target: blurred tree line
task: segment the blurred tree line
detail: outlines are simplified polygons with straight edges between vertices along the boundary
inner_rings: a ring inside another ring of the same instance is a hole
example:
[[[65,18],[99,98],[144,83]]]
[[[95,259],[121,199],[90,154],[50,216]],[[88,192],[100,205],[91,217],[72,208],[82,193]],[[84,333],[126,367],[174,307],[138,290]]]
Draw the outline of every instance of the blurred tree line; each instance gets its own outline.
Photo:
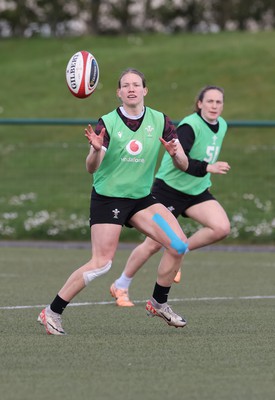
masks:
[[[275,0],[138,0],[6,0],[0,0],[0,37],[14,36],[21,37],[30,37],[34,35],[49,36],[81,35],[88,34],[94,35],[111,34],[127,34],[139,32],[164,32],[168,33],[185,32],[217,32],[227,30],[255,30],[274,29],[275,23]]]

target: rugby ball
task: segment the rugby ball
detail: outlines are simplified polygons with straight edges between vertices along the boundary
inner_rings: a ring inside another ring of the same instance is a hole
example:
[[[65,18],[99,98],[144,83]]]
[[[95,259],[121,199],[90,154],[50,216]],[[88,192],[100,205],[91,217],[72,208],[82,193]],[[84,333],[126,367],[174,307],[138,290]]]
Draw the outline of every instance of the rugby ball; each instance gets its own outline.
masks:
[[[69,61],[66,68],[66,79],[67,85],[70,91],[75,97],[80,98],[86,98],[92,94],[95,90],[97,86],[99,78],[99,69],[98,64],[94,56],[90,52],[82,50],[84,51],[79,51],[72,56]]]

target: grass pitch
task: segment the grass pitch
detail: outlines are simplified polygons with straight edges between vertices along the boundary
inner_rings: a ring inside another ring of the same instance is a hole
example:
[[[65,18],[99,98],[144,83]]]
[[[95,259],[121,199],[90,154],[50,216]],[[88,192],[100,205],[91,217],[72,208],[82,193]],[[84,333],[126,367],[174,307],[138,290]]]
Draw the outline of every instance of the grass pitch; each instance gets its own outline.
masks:
[[[36,320],[41,308],[51,300],[71,272],[89,258],[89,249],[21,248],[2,247],[0,255],[0,288],[1,292],[0,313],[0,352],[1,400],[37,400],[65,398],[71,400],[93,398],[99,400],[113,399],[148,400],[160,398],[198,400],[269,400],[273,399],[275,394],[274,279],[274,254],[259,252],[218,252],[199,251],[191,253],[186,256],[182,282],[172,287],[169,301],[173,308],[187,318],[189,324],[183,329],[170,328],[161,319],[145,317],[145,302],[152,292],[156,276],[156,268],[160,255],[153,257],[136,276],[131,288],[131,297],[136,303],[135,308],[117,308],[109,294],[109,286],[121,271],[129,254],[129,250],[119,250],[109,273],[93,282],[75,298],[71,306],[64,312],[63,325],[68,334],[64,337],[48,336]]]

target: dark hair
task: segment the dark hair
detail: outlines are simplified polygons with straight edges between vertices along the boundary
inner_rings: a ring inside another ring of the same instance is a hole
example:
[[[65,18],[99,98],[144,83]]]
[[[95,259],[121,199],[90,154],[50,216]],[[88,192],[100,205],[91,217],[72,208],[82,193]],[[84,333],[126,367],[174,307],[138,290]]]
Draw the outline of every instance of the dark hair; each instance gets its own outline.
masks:
[[[132,73],[138,75],[142,80],[143,87],[146,87],[146,82],[145,77],[143,73],[133,68],[127,68],[129,69],[124,70],[121,74],[119,78],[118,84],[118,88],[121,88],[121,80],[123,76],[129,73]]]
[[[221,87],[212,85],[208,85],[201,89],[196,98],[195,103],[195,107],[194,107],[196,112],[198,112],[199,111],[198,104],[199,101],[203,101],[203,99],[206,93],[210,90],[217,90],[221,92],[224,99],[224,89]]]

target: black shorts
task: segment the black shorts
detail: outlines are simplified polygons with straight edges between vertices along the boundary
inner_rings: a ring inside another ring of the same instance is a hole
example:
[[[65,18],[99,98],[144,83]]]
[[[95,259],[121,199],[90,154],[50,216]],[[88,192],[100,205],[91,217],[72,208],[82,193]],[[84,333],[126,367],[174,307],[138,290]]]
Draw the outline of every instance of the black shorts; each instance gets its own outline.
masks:
[[[90,210],[90,225],[106,223],[110,224],[125,225],[131,228],[131,224],[128,222],[134,214],[141,210],[145,209],[154,204],[159,203],[151,194],[143,198],[138,199],[122,198],[104,196],[97,193],[93,187],[91,195]]]
[[[210,193],[208,189],[198,195],[191,195],[183,193],[167,185],[164,181],[160,179],[156,179],[153,184],[152,191],[153,196],[161,203],[165,205],[174,215],[176,218],[180,215],[187,218],[189,217],[184,213],[188,208],[197,204],[210,200],[215,200],[215,197]]]

